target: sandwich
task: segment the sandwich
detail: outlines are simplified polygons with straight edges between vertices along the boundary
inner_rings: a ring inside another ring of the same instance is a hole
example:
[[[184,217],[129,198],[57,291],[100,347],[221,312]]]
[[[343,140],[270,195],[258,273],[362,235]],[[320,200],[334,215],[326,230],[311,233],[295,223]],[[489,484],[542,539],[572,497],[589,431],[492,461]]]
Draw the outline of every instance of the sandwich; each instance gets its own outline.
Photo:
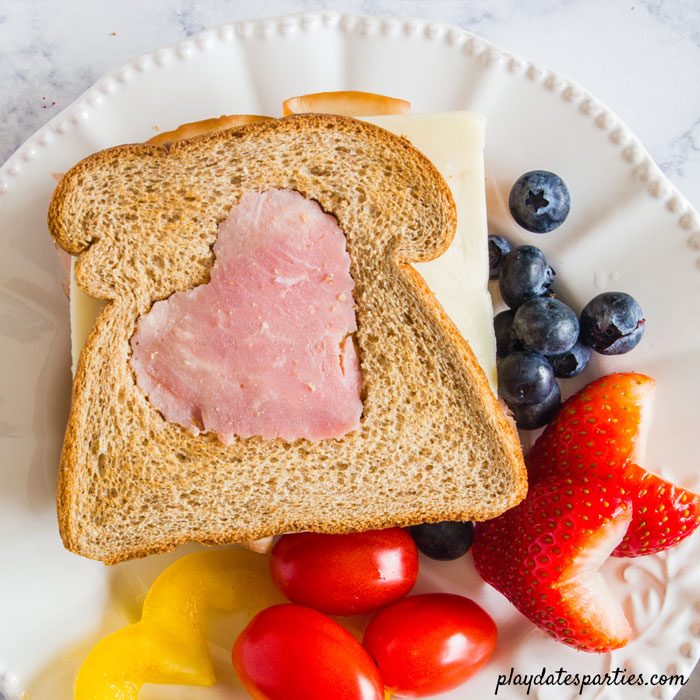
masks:
[[[469,219],[468,206],[459,217],[453,191],[433,163],[407,139],[392,133],[410,130],[399,116],[354,118],[317,112],[270,119],[249,117],[168,136],[162,143],[117,146],[84,159],[61,178],[49,208],[49,229],[56,243],[74,257],[72,284],[77,294],[93,299],[97,316],[79,353],[59,474],[58,509],[60,533],[68,550],[109,563],[165,551],[187,541],[227,544],[305,530],[334,533],[437,521],[490,519],[518,503],[525,496],[526,478],[516,430],[492,392],[493,369],[484,370],[449,317],[463,313],[466,325],[479,323],[468,302],[447,315],[413,265],[430,281],[431,270]],[[416,114],[414,143],[425,128]]]

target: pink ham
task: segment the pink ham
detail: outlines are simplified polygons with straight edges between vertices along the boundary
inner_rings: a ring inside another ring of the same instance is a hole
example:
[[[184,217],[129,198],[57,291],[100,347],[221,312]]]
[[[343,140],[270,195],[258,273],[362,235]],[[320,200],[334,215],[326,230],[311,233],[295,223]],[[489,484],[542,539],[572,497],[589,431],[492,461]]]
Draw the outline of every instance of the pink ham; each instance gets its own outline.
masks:
[[[150,311],[140,318],[131,341],[133,367],[138,384],[165,418],[194,432],[211,431],[228,445],[236,436],[312,440],[339,438],[358,427],[362,411],[360,369],[352,338],[356,328],[352,280],[345,238],[334,217],[324,213],[318,204],[293,191],[272,190],[261,193],[247,191],[220,225],[210,282],[155,303]]]

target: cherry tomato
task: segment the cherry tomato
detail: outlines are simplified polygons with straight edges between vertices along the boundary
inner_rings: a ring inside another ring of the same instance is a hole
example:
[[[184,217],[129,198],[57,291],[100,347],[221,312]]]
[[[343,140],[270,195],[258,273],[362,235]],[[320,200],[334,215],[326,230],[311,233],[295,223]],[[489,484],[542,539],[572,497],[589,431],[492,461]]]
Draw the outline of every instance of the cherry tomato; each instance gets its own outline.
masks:
[[[472,600],[458,595],[438,593],[413,596],[394,603],[378,613],[371,621],[365,632],[363,644],[378,665],[383,680],[388,690],[400,696],[421,697],[447,691],[463,683],[485,664],[493,652],[497,636],[496,626],[490,616]]]
[[[418,555],[416,546],[409,534],[400,528],[336,535],[305,533],[285,535],[276,544],[272,551],[270,562],[272,578],[280,590],[292,601],[332,615],[349,615],[373,611],[406,595],[414,585],[418,571]]]
[[[244,686],[256,700],[384,700],[384,691],[377,667],[361,645],[340,625],[326,616],[309,608],[292,604],[281,604],[266,609],[257,614],[236,639],[232,653],[233,664]]]

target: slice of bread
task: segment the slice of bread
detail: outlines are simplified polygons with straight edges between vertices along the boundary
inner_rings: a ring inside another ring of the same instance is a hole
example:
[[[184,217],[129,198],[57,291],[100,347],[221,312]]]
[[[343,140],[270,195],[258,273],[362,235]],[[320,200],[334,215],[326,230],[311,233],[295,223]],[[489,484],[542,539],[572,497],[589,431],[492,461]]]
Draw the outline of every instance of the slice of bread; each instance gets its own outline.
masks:
[[[67,549],[109,563],[172,549],[182,542],[225,543],[295,531],[343,532],[450,519],[484,520],[517,504],[526,493],[526,475],[516,431],[498,403],[472,353],[410,262],[430,260],[445,251],[455,232],[455,209],[447,185],[431,163],[406,141],[370,124],[339,116],[299,115],[245,126],[164,146],[126,145],[94,154],[71,169],[57,187],[49,211],[49,228],[58,245],[78,257],[75,281],[90,296],[108,300],[82,351],[73,386],[71,411],[61,460],[58,494],[59,527]],[[240,439],[226,446],[210,433],[196,436],[162,417],[135,382],[128,345],[138,318],[158,300],[208,281],[218,225],[246,190],[295,189],[336,217],[345,234],[354,282],[363,393],[362,427],[339,440],[299,441]]]

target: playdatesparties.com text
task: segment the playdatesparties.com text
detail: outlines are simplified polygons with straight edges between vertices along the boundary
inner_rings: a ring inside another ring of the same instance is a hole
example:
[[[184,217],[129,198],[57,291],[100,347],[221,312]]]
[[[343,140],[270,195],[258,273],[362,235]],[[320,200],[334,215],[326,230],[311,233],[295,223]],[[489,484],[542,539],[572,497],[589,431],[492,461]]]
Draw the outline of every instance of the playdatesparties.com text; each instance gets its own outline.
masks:
[[[550,686],[565,686],[577,688],[581,696],[586,688],[596,686],[662,686],[666,685],[683,686],[687,680],[683,674],[658,674],[628,673],[626,669],[616,668],[605,673],[591,674],[571,673],[561,667],[555,671],[549,671],[545,666],[537,673],[519,673],[512,666],[508,674],[498,674],[494,695],[498,695],[500,689],[514,686],[526,688],[526,694],[529,695],[533,687]]]

